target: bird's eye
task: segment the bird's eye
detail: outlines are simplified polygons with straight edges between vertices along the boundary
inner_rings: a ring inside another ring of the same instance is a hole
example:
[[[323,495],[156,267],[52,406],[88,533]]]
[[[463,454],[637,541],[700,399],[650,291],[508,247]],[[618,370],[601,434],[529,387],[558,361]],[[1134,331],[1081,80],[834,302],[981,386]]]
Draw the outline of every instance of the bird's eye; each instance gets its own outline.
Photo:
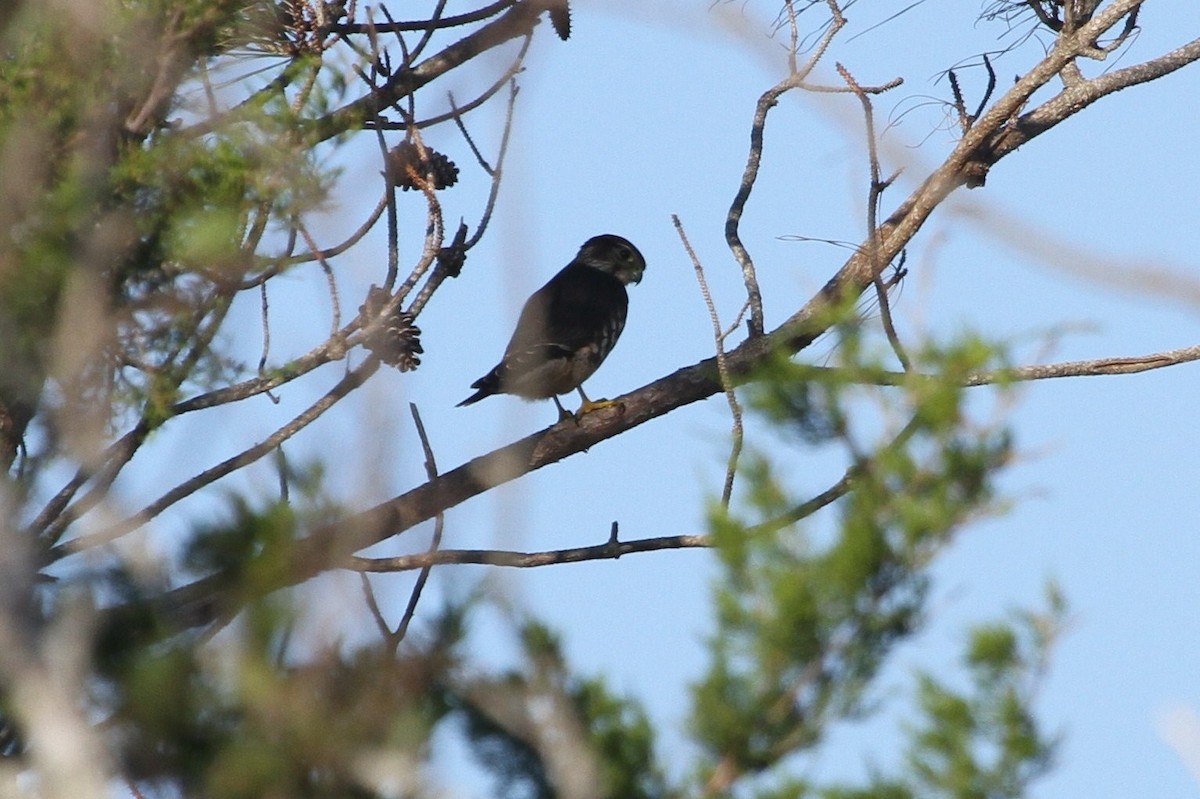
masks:
[[[618,251],[618,256],[623,260],[629,260],[632,255],[631,249],[622,247]]]

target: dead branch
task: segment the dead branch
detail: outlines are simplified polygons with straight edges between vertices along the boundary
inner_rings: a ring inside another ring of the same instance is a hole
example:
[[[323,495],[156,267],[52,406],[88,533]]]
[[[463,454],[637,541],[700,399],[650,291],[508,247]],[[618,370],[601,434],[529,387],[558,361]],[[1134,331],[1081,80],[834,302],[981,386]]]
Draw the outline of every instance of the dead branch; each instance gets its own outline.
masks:
[[[619,558],[627,554],[685,548],[706,548],[712,545],[710,538],[704,535],[679,535],[621,542],[609,542],[592,546],[530,553],[500,550],[446,550],[386,558],[353,558],[348,567],[363,572],[398,572],[430,568],[436,565],[463,564],[476,564],[520,568],[532,568],[558,564]]]
[[[422,568],[414,585],[401,620],[395,632],[389,636],[389,642],[394,652],[403,640],[410,625],[425,585],[429,577],[432,566],[430,565]],[[435,458],[423,423],[416,405],[410,402],[410,408],[421,443],[425,459],[426,472],[429,479],[436,479],[438,472]],[[439,549],[444,529],[444,515],[439,513],[435,518],[435,526],[426,555],[435,555]]]
[[[724,343],[726,334],[723,330],[716,307],[711,295],[702,265],[689,240],[678,216],[672,214],[672,220],[683,245],[693,264],[698,283],[712,322],[718,371],[732,417],[731,446],[721,498],[722,506],[727,508],[730,502],[737,468],[744,441],[744,430],[742,409],[730,378]]]

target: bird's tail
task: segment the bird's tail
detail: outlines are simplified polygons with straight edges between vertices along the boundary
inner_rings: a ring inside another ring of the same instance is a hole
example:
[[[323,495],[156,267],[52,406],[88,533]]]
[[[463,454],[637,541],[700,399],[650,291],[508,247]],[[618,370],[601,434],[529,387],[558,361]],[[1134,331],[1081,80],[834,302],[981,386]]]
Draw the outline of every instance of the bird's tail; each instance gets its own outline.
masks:
[[[477,402],[491,395],[498,393],[500,386],[499,372],[498,368],[493,370],[473,383],[470,388],[478,389],[475,393],[458,403],[456,407],[463,407]]]

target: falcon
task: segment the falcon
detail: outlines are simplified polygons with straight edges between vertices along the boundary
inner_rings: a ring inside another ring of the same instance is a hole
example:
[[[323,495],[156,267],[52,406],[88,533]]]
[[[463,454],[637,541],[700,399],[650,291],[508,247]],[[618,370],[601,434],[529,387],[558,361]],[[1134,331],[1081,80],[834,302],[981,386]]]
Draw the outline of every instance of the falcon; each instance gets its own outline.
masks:
[[[605,234],[587,240],[573,260],[526,301],[500,363],[470,386],[478,390],[458,405],[463,407],[495,394],[512,394],[529,400],[551,398],[557,406],[561,420],[571,416],[557,397],[577,390],[583,403],[576,417],[612,403],[591,401],[584,392],[581,384],[594,373],[613,348],[625,325],[628,305],[627,284],[640,282],[647,264],[636,246],[620,236]]]

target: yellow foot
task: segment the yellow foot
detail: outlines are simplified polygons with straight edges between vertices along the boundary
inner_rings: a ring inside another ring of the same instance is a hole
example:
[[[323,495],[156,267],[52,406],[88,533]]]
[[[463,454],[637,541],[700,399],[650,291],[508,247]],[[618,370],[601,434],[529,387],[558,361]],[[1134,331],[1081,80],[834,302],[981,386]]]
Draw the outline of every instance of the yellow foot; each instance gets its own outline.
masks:
[[[605,408],[616,407],[623,410],[625,405],[621,402],[612,400],[602,399],[600,400],[588,400],[583,403],[575,414],[575,418],[577,419],[588,413]]]

